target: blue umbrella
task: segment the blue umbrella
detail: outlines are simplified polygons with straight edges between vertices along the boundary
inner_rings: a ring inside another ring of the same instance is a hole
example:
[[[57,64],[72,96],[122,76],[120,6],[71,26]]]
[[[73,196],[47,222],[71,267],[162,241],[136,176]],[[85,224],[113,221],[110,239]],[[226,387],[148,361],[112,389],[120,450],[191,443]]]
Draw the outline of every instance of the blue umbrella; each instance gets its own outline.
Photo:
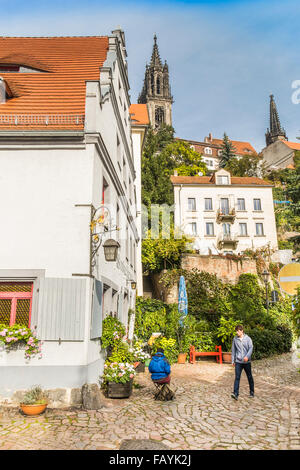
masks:
[[[178,304],[178,310],[181,316],[179,322],[182,327],[183,325],[183,321],[188,313],[188,302],[186,289],[185,280],[184,276],[181,276],[180,279],[179,283]]]

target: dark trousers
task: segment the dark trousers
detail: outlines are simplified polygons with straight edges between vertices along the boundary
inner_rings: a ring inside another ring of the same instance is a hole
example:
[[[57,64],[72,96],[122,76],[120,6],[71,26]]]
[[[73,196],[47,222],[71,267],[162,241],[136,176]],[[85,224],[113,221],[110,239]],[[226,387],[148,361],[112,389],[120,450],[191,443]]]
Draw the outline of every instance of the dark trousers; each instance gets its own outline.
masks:
[[[234,390],[234,394],[238,396],[239,394],[239,387],[241,374],[243,369],[244,369],[248,379],[250,391],[251,394],[254,394],[254,382],[251,370],[251,362],[246,362],[248,363],[235,363],[235,375]]]

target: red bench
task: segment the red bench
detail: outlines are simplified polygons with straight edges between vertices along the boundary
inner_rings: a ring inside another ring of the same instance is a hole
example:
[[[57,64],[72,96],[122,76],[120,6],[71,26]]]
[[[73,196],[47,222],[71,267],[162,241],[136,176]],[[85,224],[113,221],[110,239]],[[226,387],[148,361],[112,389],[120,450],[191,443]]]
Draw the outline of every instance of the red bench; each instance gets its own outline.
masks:
[[[216,356],[216,359],[218,363],[222,364],[222,351],[221,346],[215,346],[216,352],[200,352],[196,351],[194,346],[191,346],[190,349],[190,363],[194,364],[196,360],[196,357],[203,356]]]

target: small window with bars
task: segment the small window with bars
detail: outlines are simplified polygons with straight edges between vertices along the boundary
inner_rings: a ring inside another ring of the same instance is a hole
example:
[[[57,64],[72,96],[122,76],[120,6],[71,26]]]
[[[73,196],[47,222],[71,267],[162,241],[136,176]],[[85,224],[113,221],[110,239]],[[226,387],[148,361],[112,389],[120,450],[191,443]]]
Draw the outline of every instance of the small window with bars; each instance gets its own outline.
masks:
[[[30,327],[32,304],[33,283],[27,282],[14,283],[6,282],[0,282],[0,323],[9,326],[16,324],[28,327]]]

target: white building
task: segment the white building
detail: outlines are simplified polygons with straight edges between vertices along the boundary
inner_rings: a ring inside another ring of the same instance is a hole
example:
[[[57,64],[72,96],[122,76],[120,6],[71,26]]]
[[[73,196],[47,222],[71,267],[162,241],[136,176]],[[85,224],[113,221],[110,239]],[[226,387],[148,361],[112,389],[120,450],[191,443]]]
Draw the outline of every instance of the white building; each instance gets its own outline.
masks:
[[[136,251],[137,287],[137,296],[143,296],[143,284],[142,261],[141,257],[142,245],[142,217],[141,172],[141,156],[142,154],[146,136],[150,123],[149,119],[148,108],[146,104],[132,104],[130,107],[131,120],[132,138],[133,146],[134,164],[136,171],[136,178],[135,182],[136,192],[136,209],[137,213],[136,222],[139,238]]]
[[[219,170],[211,176],[172,176],[171,180],[174,187],[175,209],[175,225],[195,238],[194,247],[201,254],[236,253],[242,253],[247,249],[255,249],[268,245],[272,248],[277,249],[277,239],[272,192],[272,186],[267,182],[261,179],[253,177],[233,177],[226,170]]]
[[[28,388],[37,383],[47,389],[67,389],[66,402],[72,401],[70,391],[81,387],[85,383],[98,383],[103,370],[104,356],[100,346],[102,319],[109,314],[117,315],[127,327],[128,310],[134,307],[135,293],[131,286],[132,281],[136,281],[136,249],[139,239],[136,223],[135,168],[131,132],[129,89],[124,32],[117,30],[107,37],[0,38],[0,72],[5,88],[6,99],[0,104],[0,211],[1,217],[0,248],[0,324],[22,323],[37,328],[37,337],[43,341],[43,359],[24,360],[24,349],[0,353],[0,400],[12,397],[14,391]],[[105,261],[103,243],[93,258],[90,225],[94,212],[102,203],[110,210],[113,232],[105,232],[103,240],[114,239],[120,243],[117,262]],[[25,303],[21,295],[24,290],[28,295]]]

